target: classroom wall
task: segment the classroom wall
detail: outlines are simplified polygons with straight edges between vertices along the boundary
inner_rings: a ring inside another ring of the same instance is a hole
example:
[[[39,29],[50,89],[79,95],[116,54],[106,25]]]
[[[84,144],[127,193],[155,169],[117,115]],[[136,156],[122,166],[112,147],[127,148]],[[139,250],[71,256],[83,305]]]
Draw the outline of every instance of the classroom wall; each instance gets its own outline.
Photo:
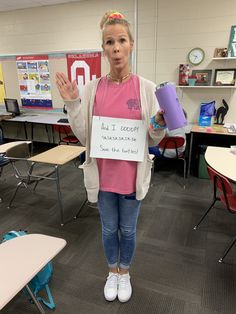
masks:
[[[219,1],[219,0],[196,1],[192,0],[182,0],[178,1],[170,0],[158,0],[157,37],[157,75],[156,82],[167,81],[171,81],[178,82],[178,66],[182,63],[187,63],[187,55],[190,50],[195,47],[201,47],[205,52],[205,59],[202,64],[194,67],[194,69],[236,68],[236,60],[223,61],[212,61],[215,48],[222,48],[227,47],[230,33],[231,26],[236,24],[236,2],[232,0]],[[229,104],[230,108],[225,121],[232,122],[236,122],[236,89],[183,89],[183,92],[178,90],[180,100],[187,112],[189,121],[196,122],[198,117],[200,103],[215,100],[217,101],[216,106],[219,107],[223,97]]]
[[[64,51],[64,52],[101,49],[101,36],[98,26],[102,15],[107,9],[114,8],[124,13],[130,22],[133,29],[137,20],[136,39],[137,51],[137,73],[157,83],[164,81],[178,82],[178,70],[179,64],[187,62],[187,54],[193,47],[200,47],[204,50],[206,55],[203,63],[193,69],[236,68],[236,61],[231,60],[222,62],[212,60],[214,49],[228,46],[229,35],[231,26],[236,24],[236,2],[232,0],[221,1],[217,0],[198,1],[190,0],[136,0],[123,0],[117,1],[99,0],[88,0],[80,2],[0,13],[0,56],[10,55]],[[189,121],[193,123],[197,121],[200,103],[213,100],[217,100],[217,108],[221,105],[222,97],[228,102],[230,107],[226,121],[236,122],[236,89],[200,89],[182,90],[178,89],[178,94],[181,102],[187,112]],[[2,59],[7,96],[19,98],[18,83],[17,84],[15,61]],[[66,72],[66,61],[63,57],[49,60],[52,78],[57,70]],[[52,84],[52,94],[55,107],[62,107],[63,104],[58,94],[53,79]],[[109,68],[107,62],[103,59],[102,73],[106,74]],[[135,18],[135,9],[138,15]]]
[[[2,31],[0,33],[0,56],[13,55],[49,53],[49,63],[52,82],[52,94],[54,107],[63,107],[63,103],[55,85],[55,72],[60,71],[67,72],[66,61],[66,56],[56,57],[50,53],[55,52],[63,52],[101,50],[101,33],[99,26],[101,18],[106,11],[110,9],[116,9],[124,13],[130,23],[134,33],[134,24],[136,3],[132,0],[108,1],[87,0],[74,3],[12,11],[4,13],[0,13],[0,26]],[[150,0],[144,5],[138,0],[138,11],[137,20],[139,24],[137,54],[140,60],[137,69],[143,76],[155,81],[154,61],[155,63],[155,51],[152,44],[155,40],[155,30],[156,0]],[[6,59],[2,57],[3,69],[7,96],[10,97],[20,99],[15,60],[14,58]],[[102,75],[109,72],[108,62],[102,57]]]

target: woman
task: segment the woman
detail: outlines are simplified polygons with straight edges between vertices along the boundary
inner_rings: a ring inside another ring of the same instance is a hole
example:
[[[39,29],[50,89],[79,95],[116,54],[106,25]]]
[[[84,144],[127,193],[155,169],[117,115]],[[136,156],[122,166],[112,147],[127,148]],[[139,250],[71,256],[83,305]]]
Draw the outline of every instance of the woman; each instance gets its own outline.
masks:
[[[119,302],[125,302],[130,299],[132,292],[130,280],[129,269],[135,249],[136,239],[136,226],[142,200],[148,191],[151,174],[151,168],[152,162],[149,158],[148,147],[159,143],[165,133],[165,122],[162,115],[158,112],[158,105],[154,94],[155,84],[130,72],[129,61],[134,42],[127,20],[119,12],[109,11],[103,17],[100,25],[102,32],[102,46],[104,53],[110,64],[110,71],[106,76],[88,83],[85,87],[83,101],[80,100],[77,86],[75,81],[70,83],[63,73],[57,73],[56,80],[59,91],[67,106],[69,122],[75,134],[86,147],[86,160],[83,166],[85,183],[89,201],[94,202],[98,201],[98,207],[101,219],[103,245],[109,269],[109,272],[104,289],[105,300],[112,301],[118,296]],[[143,161],[96,158],[90,157],[92,128],[96,116],[123,119],[143,120],[145,129],[145,139],[142,144],[145,152]],[[150,119],[154,115],[159,127],[155,130],[149,128]]]

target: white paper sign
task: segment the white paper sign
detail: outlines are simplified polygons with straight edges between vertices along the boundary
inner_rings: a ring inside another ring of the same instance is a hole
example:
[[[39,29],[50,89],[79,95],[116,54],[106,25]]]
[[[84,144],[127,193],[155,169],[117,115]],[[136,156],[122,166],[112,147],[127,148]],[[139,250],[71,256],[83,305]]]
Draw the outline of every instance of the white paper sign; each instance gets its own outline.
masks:
[[[126,119],[93,116],[91,146],[90,157],[101,158],[124,160],[139,161],[143,161],[144,157],[144,149],[147,131],[146,126],[144,121],[140,120]]]

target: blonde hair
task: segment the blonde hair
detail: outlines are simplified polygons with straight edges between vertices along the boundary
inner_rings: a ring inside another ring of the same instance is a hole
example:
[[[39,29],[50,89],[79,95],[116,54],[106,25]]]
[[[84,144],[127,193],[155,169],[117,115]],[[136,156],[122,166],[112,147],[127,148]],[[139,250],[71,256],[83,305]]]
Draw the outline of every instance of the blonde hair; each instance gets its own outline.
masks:
[[[130,25],[128,21],[125,19],[124,15],[119,12],[115,10],[108,10],[103,16],[100,23],[100,28],[102,31],[102,39],[104,42],[104,31],[107,25],[113,25],[118,24],[123,25],[126,29],[128,35],[131,42],[135,42],[134,41],[130,28]]]

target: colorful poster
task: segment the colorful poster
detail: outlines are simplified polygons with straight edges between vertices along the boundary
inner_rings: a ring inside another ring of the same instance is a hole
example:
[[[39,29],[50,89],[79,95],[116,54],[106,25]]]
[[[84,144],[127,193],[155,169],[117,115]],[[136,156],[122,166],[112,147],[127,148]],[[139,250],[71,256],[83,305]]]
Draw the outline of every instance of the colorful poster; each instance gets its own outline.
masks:
[[[72,81],[76,80],[79,90],[80,95],[84,94],[83,93],[84,85],[88,82],[95,79],[100,77],[101,75],[101,52],[91,52],[91,53],[69,54],[67,56],[67,63],[68,77],[70,81]]]
[[[52,103],[51,88],[48,57],[47,55],[36,56],[32,55],[33,56],[17,56],[16,59],[18,78],[22,103],[22,106],[26,107],[52,108]]]
[[[4,101],[5,96],[6,98],[5,89],[3,77],[2,66],[0,62],[0,103],[3,103]]]

